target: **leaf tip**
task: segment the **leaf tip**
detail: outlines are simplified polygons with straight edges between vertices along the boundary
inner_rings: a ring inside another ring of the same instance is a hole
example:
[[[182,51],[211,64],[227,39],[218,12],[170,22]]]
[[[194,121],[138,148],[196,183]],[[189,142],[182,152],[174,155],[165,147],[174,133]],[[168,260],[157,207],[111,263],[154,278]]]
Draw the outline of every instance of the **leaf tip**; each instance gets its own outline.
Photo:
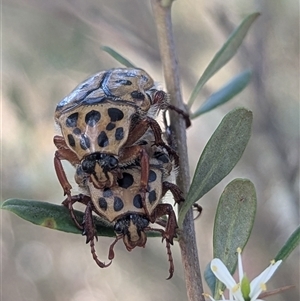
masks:
[[[7,210],[9,209],[5,207],[7,207],[7,204],[9,204],[9,202],[13,199],[8,199],[0,203],[0,209]]]

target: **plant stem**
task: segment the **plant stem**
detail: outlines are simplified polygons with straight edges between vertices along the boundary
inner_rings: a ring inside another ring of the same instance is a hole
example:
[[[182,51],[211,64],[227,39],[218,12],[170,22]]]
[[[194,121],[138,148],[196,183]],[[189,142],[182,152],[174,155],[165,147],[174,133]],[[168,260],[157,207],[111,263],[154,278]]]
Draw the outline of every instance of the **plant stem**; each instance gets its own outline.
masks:
[[[154,18],[157,28],[157,32],[160,51],[163,67],[167,91],[170,95],[170,100],[171,104],[183,110],[185,110],[181,94],[179,73],[175,49],[174,38],[172,29],[171,14],[171,0],[168,6],[163,7],[160,0],[151,0]],[[182,233],[179,238],[179,242],[185,274],[187,293],[189,301],[199,301],[204,300],[202,283],[196,241],[192,208],[190,209],[186,216],[185,220],[183,224]],[[186,139],[186,125],[183,118],[179,118],[178,113],[174,112],[170,112],[170,116],[171,126],[176,138],[177,151],[180,159],[180,168],[177,181],[178,185],[186,196],[190,183],[190,178],[188,157]]]

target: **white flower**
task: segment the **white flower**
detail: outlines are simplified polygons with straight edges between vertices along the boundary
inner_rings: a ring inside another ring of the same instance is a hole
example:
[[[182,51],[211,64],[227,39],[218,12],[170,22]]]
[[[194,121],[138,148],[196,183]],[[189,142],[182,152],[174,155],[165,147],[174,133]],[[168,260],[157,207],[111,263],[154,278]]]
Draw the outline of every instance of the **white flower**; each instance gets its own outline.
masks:
[[[266,290],[266,283],[272,276],[279,266],[281,264],[282,260],[276,262],[273,260],[269,266],[258,276],[250,282],[244,273],[243,268],[241,256],[241,250],[242,249],[238,248],[238,269],[239,281],[237,284],[236,282],[224,264],[220,259],[216,258],[211,261],[211,269],[215,276],[226,286],[229,291],[229,300],[244,301],[261,301],[263,300],[257,299],[261,292]]]

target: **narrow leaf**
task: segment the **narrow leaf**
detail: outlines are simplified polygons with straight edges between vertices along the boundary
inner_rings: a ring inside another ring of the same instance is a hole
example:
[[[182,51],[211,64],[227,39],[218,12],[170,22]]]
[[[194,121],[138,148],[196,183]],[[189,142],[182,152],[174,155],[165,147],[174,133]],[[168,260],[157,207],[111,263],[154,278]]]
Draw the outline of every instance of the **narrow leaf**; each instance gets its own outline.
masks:
[[[256,206],[257,204],[255,187],[251,181],[247,179],[235,179],[226,186],[220,198],[215,217],[213,236],[213,246],[214,258],[219,258],[226,266],[231,274],[233,274],[236,268],[237,260],[237,247],[243,249],[247,242],[251,233],[253,227],[256,211]],[[223,286],[218,280],[215,290],[215,297]]]
[[[111,48],[107,46],[102,46],[101,49],[109,54],[116,60],[123,65],[127,67],[134,68],[136,68],[132,63],[120,54]]]
[[[231,99],[236,95],[242,91],[248,84],[250,80],[251,76],[251,71],[248,70],[241,73],[235,77],[223,87],[219,90],[211,95],[200,107],[200,108],[193,113],[190,118],[193,119],[204,113],[205,113],[223,104]]]
[[[298,226],[298,227],[292,234],[282,248],[278,253],[275,258],[275,261],[281,260],[285,260],[298,245],[299,245],[300,241],[300,226]]]
[[[229,37],[228,39],[222,47],[216,54],[200,78],[195,87],[188,102],[188,106],[190,109],[200,91],[206,82],[219,70],[234,56],[240,46],[252,24],[255,20],[260,14],[258,13],[255,13],[248,15],[234,31]]]
[[[61,205],[59,205],[41,201],[17,199],[9,199],[1,204],[1,209],[7,210],[15,214],[25,220],[37,225],[65,232],[78,234],[82,234],[82,231],[77,228],[74,223],[67,208]],[[93,216],[94,222],[98,236],[115,237],[115,233],[113,227],[113,225],[104,220],[97,216]],[[75,215],[79,223],[82,222],[84,213],[80,211],[74,210]],[[157,237],[161,236],[158,232],[147,232],[147,237]]]
[[[249,140],[251,134],[252,116],[252,112],[243,108],[237,108],[228,113],[223,119],[205,147],[198,162],[190,188],[185,201],[182,206],[179,213],[179,227],[181,227],[186,214],[192,205],[216,185],[230,172],[237,163],[241,157]]]
[[[54,204],[46,202],[30,200],[16,199],[9,199],[1,204],[1,208],[12,212],[22,218],[34,224],[42,226],[61,231],[78,234],[82,234],[82,231],[77,228],[74,223],[67,208],[61,205]],[[98,235],[101,236],[105,236],[114,237],[115,235],[113,227],[96,216],[94,216],[94,220]],[[81,223],[83,219],[83,212],[75,210],[75,215],[79,222]]]

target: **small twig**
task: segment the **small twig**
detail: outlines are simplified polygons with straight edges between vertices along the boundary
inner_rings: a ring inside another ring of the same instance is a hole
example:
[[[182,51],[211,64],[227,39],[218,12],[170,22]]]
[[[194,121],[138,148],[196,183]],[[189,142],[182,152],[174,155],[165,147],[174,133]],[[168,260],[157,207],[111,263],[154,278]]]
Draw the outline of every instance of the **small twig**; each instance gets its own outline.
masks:
[[[274,290],[263,293],[259,295],[260,300],[261,299],[264,299],[270,296],[272,296],[278,294],[279,294],[293,288],[295,288],[295,285],[290,285],[288,286],[282,287],[278,289],[274,289]]]
[[[168,2],[169,5],[163,6],[161,0],[151,0],[155,22],[157,27],[157,32],[167,91],[170,95],[170,100],[171,104],[183,110],[185,110],[181,95],[179,73],[173,35],[171,19],[171,1]],[[181,250],[182,260],[184,268],[188,299],[191,301],[200,301],[204,300],[202,283],[196,241],[193,217],[193,211],[191,208],[186,216],[183,226],[182,233],[179,239],[179,243]],[[180,117],[176,112],[170,112],[171,126],[176,138],[177,150],[180,160],[180,170],[177,183],[186,196],[190,183],[190,179],[186,139],[186,124],[184,119]]]

